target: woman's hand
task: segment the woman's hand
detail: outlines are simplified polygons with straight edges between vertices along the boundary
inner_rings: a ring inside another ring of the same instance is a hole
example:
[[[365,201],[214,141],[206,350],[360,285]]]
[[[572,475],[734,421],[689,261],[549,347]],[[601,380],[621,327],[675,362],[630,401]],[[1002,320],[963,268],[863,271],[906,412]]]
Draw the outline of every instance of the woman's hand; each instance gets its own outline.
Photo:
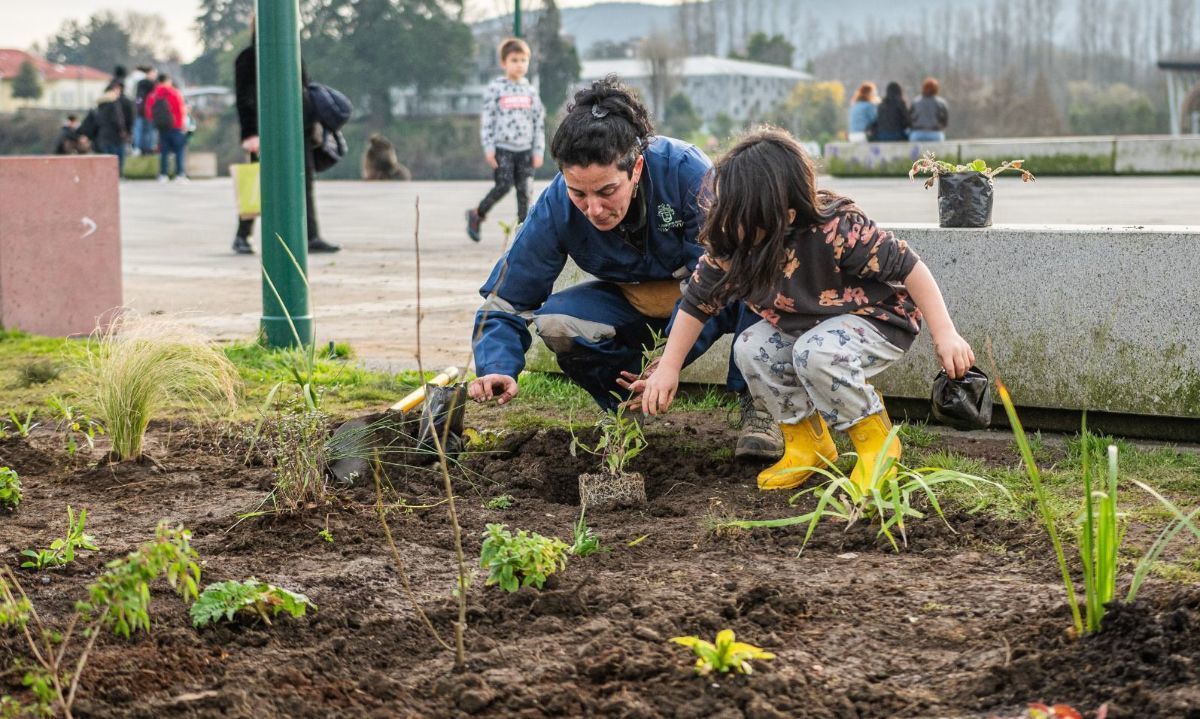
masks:
[[[249,153],[258,153],[260,145],[259,136],[255,135],[247,138],[241,142],[241,146],[243,150]]]
[[[972,348],[956,331],[951,331],[948,335],[934,338],[934,347],[939,360],[949,376],[953,379],[961,379],[970,367],[974,365],[975,357]]]
[[[628,389],[633,393],[634,398],[629,401],[638,405],[643,413],[653,416],[667,411],[672,404],[678,390],[679,378],[679,371],[668,367],[656,367],[647,378],[637,380],[628,385]]]
[[[485,402],[494,398],[499,405],[503,405],[518,395],[518,384],[515,378],[500,374],[490,374],[478,378],[471,383],[468,388],[469,396],[477,402]]]

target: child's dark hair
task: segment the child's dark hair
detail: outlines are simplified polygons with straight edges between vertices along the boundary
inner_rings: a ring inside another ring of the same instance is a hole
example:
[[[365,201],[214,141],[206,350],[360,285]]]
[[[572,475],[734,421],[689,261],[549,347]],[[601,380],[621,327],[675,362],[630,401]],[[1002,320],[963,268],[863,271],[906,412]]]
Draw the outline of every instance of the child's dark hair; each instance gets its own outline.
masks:
[[[509,55],[520,52],[530,57],[531,53],[529,45],[523,40],[519,38],[507,38],[500,43],[498,50],[499,61],[503,63]]]
[[[726,299],[762,296],[770,291],[784,261],[785,237],[791,228],[802,229],[828,221],[851,200],[816,188],[814,164],[799,144],[787,131],[765,127],[745,135],[709,172],[706,197],[712,204],[698,238],[711,256],[728,262]],[[794,210],[797,216],[789,223],[788,210]]]
[[[630,175],[638,156],[653,135],[654,129],[647,110],[631,89],[622,84],[615,75],[609,75],[576,93],[551,141],[550,151],[560,168],[566,166],[615,165]]]

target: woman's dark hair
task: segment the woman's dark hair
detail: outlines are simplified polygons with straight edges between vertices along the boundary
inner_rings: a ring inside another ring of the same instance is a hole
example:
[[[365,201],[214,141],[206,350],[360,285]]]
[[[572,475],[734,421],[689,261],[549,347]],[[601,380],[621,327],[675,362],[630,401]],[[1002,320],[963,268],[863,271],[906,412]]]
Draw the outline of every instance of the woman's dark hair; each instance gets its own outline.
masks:
[[[899,83],[892,81],[886,87],[885,96],[885,100],[895,102],[904,102],[903,91]]]
[[[623,85],[615,75],[609,75],[576,93],[551,141],[550,152],[560,168],[566,166],[615,165],[630,174],[639,154],[652,137],[654,129],[646,109],[632,90]]]
[[[785,237],[793,228],[799,231],[830,220],[841,207],[851,203],[849,199],[816,188],[814,164],[799,144],[786,130],[764,127],[745,135],[709,172],[706,195],[712,203],[698,237],[711,256],[728,262],[727,273],[729,280],[720,299],[759,297],[769,292],[784,262]],[[789,224],[788,210],[796,211],[796,218]]]

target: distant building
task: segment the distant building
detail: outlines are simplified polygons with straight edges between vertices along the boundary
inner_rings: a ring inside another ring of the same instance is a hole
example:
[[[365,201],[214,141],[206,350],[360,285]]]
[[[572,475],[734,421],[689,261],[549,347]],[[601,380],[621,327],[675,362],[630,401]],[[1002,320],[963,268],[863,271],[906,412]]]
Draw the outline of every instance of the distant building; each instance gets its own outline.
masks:
[[[708,56],[690,56],[678,61],[678,91],[688,96],[695,110],[706,123],[712,123],[722,112],[740,124],[759,118],[784,101],[798,83],[812,80],[811,75],[789,68],[774,65]],[[641,59],[606,59],[583,61],[580,84],[587,84],[613,72],[627,84],[637,88],[644,98],[649,97],[650,75],[648,62]]]
[[[459,116],[474,115],[478,116],[482,109],[485,84],[470,84],[457,87],[433,89],[421,94],[415,86],[391,88],[389,93],[392,105],[392,114],[397,117]]]
[[[1163,58],[1158,61],[1158,67],[1167,72],[1168,88],[1168,100],[1170,112],[1170,132],[1175,136],[1189,132],[1195,134],[1200,133],[1200,52]]]
[[[233,91],[223,86],[215,85],[207,86],[190,86],[181,90],[189,109],[205,113],[217,114],[232,106],[235,101],[235,96]]]
[[[111,78],[110,74],[88,66],[56,64],[22,50],[0,48],[0,113],[11,113],[22,107],[31,107],[56,110],[83,110],[94,106]],[[12,97],[12,82],[18,75],[22,66],[26,61],[31,62],[37,70],[42,87],[42,96],[36,100]]]

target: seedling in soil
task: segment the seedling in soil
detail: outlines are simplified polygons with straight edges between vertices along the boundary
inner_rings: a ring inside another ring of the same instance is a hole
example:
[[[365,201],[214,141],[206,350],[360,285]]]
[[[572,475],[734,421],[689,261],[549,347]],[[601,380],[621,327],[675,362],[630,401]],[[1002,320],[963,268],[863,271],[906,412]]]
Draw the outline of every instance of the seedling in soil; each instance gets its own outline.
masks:
[[[600,539],[586,523],[585,518],[586,509],[582,512],[577,522],[573,527],[573,543],[569,551],[574,556],[583,558],[599,552],[609,551],[601,545]]]
[[[316,611],[316,606],[305,595],[287,590],[251,577],[247,580],[218,582],[207,586],[190,609],[190,615],[195,627],[200,628],[220,620],[231,621],[238,612],[257,615],[268,625],[272,625],[271,618],[285,612],[294,618],[303,617],[309,609]]]
[[[637,506],[646,503],[644,479],[640,474],[625,471],[627,464],[648,446],[641,426],[628,412],[624,405],[619,405],[615,412],[604,416],[596,423],[595,428],[599,437],[595,445],[590,447],[580,440],[572,429],[571,455],[576,456],[579,449],[600,458],[603,472],[595,474],[580,474],[579,479],[580,502],[583,508],[609,509],[627,505]]]
[[[540,590],[550,575],[565,568],[568,545],[556,538],[549,538],[520,529],[514,537],[503,524],[488,524],[481,552],[480,565],[489,572],[484,586],[497,584],[507,592],[517,592],[521,587],[532,586]]]
[[[26,414],[23,421],[14,410],[10,410],[8,414],[19,437],[27,439],[30,433],[39,423],[33,421],[33,411],[29,410]]]
[[[95,435],[104,433],[103,425],[87,416],[58,396],[51,396],[46,402],[54,414],[58,430],[67,433],[67,444],[66,449],[69,457],[74,457],[78,450],[80,439],[90,448],[94,448]]]
[[[281,410],[272,424],[272,435],[268,452],[272,463],[274,482],[271,498],[276,509],[282,511],[293,511],[312,504],[324,504],[328,488],[327,471],[329,461],[328,432],[328,418],[324,413],[297,402],[289,402]]]
[[[143,318],[119,320],[93,334],[87,346],[86,371],[92,383],[98,415],[112,439],[112,458],[118,461],[142,459],[144,437],[149,421],[172,400],[189,401],[203,400],[231,407],[236,403],[238,384],[237,371],[223,353],[206,338],[176,322]]]
[[[804,549],[822,518],[846,522],[846,531],[863,519],[879,524],[878,535],[885,537],[896,552],[907,545],[906,520],[923,519],[928,515],[914,506],[914,500],[923,496],[929,505],[950,531],[954,531],[947,521],[937,496],[939,486],[957,484],[975,491],[982,501],[984,497],[982,486],[987,484],[1011,498],[1007,489],[997,482],[965,473],[934,467],[911,469],[881,455],[872,470],[869,492],[863,489],[838,468],[801,467],[794,470],[800,472],[812,470],[827,481],[791,496],[789,503],[794,504],[808,494],[817,498],[817,506],[813,511],[803,515],[771,520],[736,520],[717,526],[718,530],[732,527],[746,529],[761,527],[775,528],[801,524],[808,525],[800,553]],[[895,441],[899,428],[893,427],[884,445]],[[895,469],[895,475],[886,476],[890,469]]]
[[[515,499],[512,495],[504,494],[490,499],[484,505],[486,509],[493,510],[502,510],[510,508],[514,504]]]
[[[1092,468],[1098,444],[1088,432],[1085,415],[1081,429],[1080,448],[1084,497],[1079,548],[1083,569],[1084,591],[1084,612],[1080,610],[1075,588],[1056,527],[1058,519],[1048,502],[1031,446],[1018,417],[1012,400],[1004,383],[997,377],[998,394],[1005,409],[1036,497],[1044,525],[1053,545],[1077,634],[1090,634],[1100,631],[1107,605],[1115,599],[1119,551],[1124,535],[1118,508],[1118,449],[1114,444],[1107,447],[1107,474],[1094,478]],[[1136,480],[1132,480],[1135,485],[1155,498],[1172,517],[1138,562],[1124,602],[1132,603],[1152,566],[1175,536],[1185,529],[1200,539],[1200,528],[1193,522],[1200,514],[1199,508],[1186,515],[1172,503],[1152,488]]]
[[[736,641],[734,632],[728,628],[717,633],[715,644],[694,636],[674,637],[670,641],[692,649],[697,658],[695,665],[696,672],[701,675],[706,675],[712,672],[727,673],[751,674],[753,670],[750,660],[771,660],[775,658],[774,654],[753,645]]]
[[[318,532],[318,535],[328,543],[334,543],[335,540],[334,536],[329,528],[328,515],[326,515],[324,528]]]
[[[76,550],[98,551],[94,537],[85,533],[87,510],[82,508],[77,518],[68,504],[67,508],[68,522],[68,529],[65,537],[53,540],[49,549],[37,550],[26,549],[20,554],[31,559],[22,563],[20,567],[34,569],[39,571],[51,567],[64,566],[74,560]]]
[[[5,507],[9,509],[16,509],[22,498],[21,484],[18,473],[5,465],[0,468],[0,507]]]

